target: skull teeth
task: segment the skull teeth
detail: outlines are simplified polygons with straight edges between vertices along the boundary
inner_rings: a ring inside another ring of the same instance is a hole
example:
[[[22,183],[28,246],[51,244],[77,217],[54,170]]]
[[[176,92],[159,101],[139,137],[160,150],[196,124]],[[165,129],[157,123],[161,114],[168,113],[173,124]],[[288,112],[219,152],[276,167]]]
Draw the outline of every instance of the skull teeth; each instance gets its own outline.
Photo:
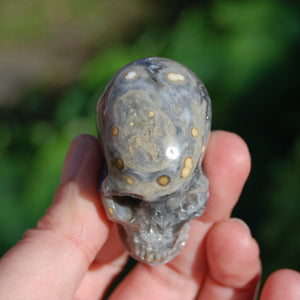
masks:
[[[140,252],[141,259],[145,260],[143,259],[145,259],[146,251],[147,250],[142,249],[141,254]]]
[[[156,251],[152,249],[147,251],[147,250],[141,247],[136,247],[135,251],[135,255],[138,259],[153,265],[169,261],[171,259],[178,253],[177,249],[169,249],[162,251]],[[180,246],[184,246],[183,242]]]
[[[187,222],[182,229],[178,238],[175,244],[171,249],[166,246],[164,250],[157,248],[150,244],[140,243],[136,242],[135,244],[134,253],[130,254],[138,260],[151,265],[156,265],[166,263],[175,257],[181,250],[185,245],[188,237],[189,227],[190,227]]]
[[[154,253],[152,252],[147,252],[146,259],[148,261],[153,261],[154,257]]]

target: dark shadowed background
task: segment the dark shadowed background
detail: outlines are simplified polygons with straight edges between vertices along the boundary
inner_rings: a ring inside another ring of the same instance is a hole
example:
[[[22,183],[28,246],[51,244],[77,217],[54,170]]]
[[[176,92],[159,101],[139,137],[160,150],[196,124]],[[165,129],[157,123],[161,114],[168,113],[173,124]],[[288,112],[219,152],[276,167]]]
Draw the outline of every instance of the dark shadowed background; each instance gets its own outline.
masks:
[[[92,0],[14,1],[2,0],[0,4],[0,251],[1,255],[17,241],[28,227],[33,227],[50,203],[59,182],[61,166],[69,144],[73,136],[82,133],[96,134],[95,121],[95,104],[100,91],[117,70],[133,60],[149,56],[163,56],[179,61],[194,71],[205,84],[211,96],[213,109],[213,129],[222,129],[236,132],[244,138],[248,145],[252,156],[252,171],[239,203],[234,211],[234,216],[244,219],[250,226],[253,234],[260,244],[264,279],[275,269],[286,267],[300,269],[300,112],[300,71],[300,32],[299,3],[285,0],[203,1]]]

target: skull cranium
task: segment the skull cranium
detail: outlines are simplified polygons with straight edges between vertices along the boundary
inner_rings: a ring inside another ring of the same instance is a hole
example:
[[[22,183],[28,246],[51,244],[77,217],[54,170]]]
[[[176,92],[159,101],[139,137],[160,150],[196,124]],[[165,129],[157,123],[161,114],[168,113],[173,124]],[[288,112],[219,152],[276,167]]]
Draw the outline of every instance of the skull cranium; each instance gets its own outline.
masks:
[[[182,65],[169,59],[153,57],[136,61],[122,68],[111,80],[97,103],[97,123],[100,142],[103,148],[107,167],[100,180],[100,188],[101,196],[108,218],[118,224],[120,235],[125,247],[134,258],[151,265],[166,263],[179,253],[187,241],[190,220],[201,215],[205,208],[208,196],[208,182],[201,164],[210,130],[211,116],[210,98],[202,82],[188,69]]]

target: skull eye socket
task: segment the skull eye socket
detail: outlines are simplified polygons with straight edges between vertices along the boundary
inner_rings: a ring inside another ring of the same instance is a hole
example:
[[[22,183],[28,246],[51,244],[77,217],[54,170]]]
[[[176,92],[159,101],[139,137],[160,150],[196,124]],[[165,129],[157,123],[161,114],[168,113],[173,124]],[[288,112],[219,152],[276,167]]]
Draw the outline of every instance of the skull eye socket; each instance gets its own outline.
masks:
[[[113,196],[112,198],[117,208],[117,211],[124,211],[122,212],[128,211],[129,214],[129,210],[130,211],[134,218],[135,213],[139,210],[140,210],[142,204],[142,200],[131,196]]]

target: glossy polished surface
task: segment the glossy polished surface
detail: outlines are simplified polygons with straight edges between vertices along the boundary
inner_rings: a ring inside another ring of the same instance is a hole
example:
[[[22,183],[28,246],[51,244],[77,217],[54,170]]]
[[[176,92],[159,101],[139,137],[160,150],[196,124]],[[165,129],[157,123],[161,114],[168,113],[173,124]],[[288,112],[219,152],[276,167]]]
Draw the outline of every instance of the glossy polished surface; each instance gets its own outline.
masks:
[[[97,122],[100,142],[103,148],[107,169],[100,182],[100,189],[103,203],[109,218],[120,225],[120,232],[124,245],[131,255],[139,260],[153,265],[167,262],[180,252],[186,241],[188,234],[188,221],[200,215],[204,210],[208,195],[208,182],[202,170],[201,164],[210,130],[211,116],[210,99],[202,82],[188,69],[182,65],[169,59],[152,57],[134,62],[121,69],[111,80],[97,103]]]

